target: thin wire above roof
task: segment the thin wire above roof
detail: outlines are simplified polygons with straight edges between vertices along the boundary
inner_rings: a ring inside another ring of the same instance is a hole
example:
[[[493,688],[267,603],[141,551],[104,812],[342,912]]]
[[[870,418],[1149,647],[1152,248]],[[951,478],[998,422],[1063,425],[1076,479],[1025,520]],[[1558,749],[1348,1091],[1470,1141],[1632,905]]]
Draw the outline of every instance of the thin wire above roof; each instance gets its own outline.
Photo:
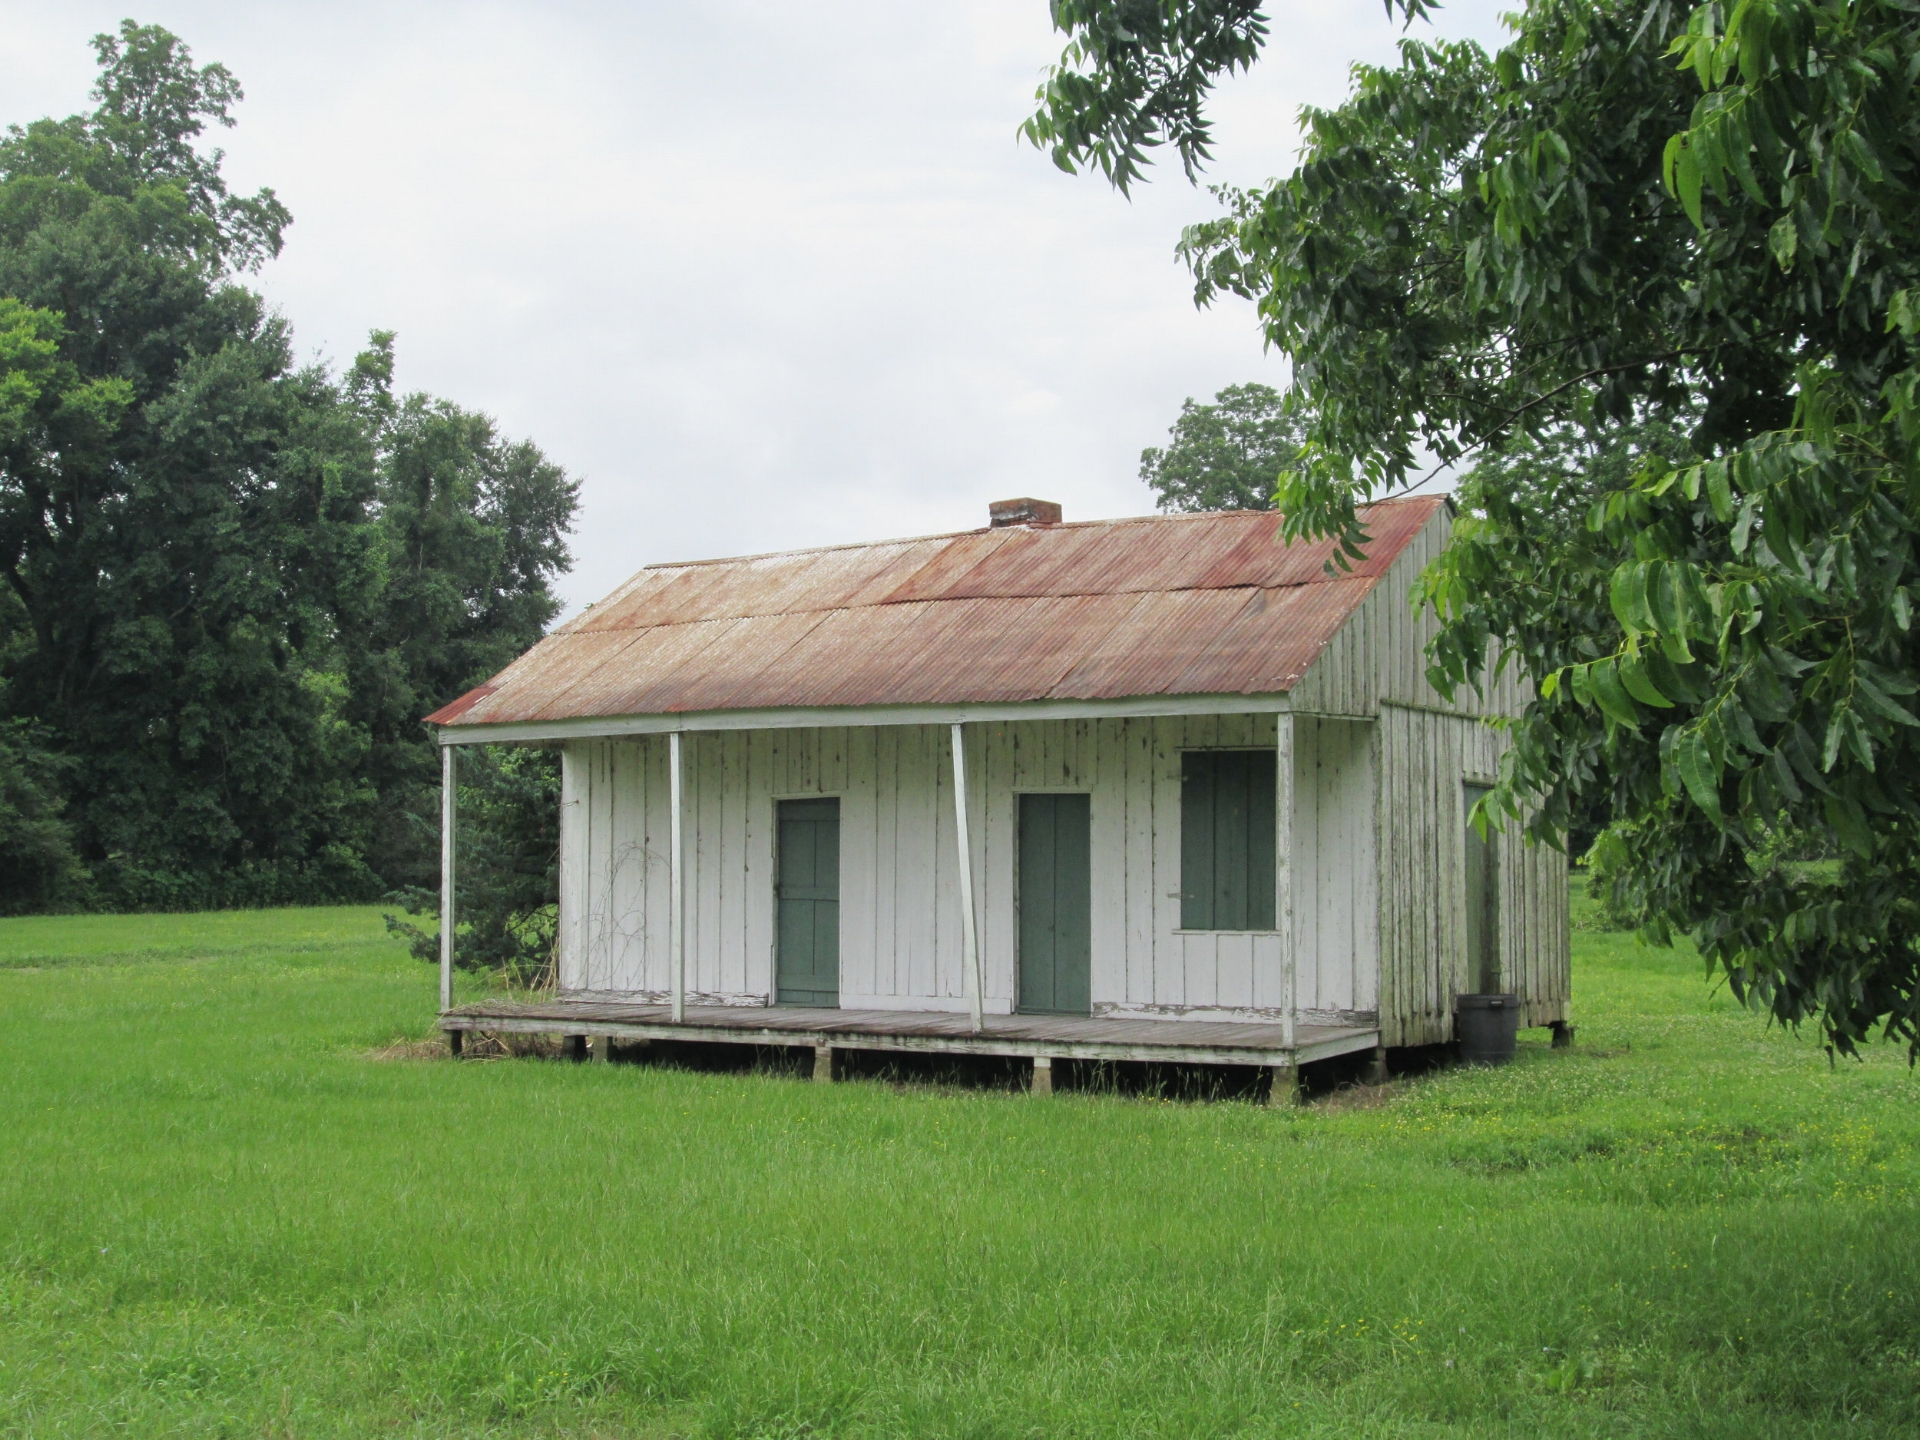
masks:
[[[1232,512],[999,528],[936,537],[646,568],[602,602],[550,635],[486,684],[428,717],[428,723],[457,726],[720,710],[1115,698],[1183,694],[1280,694],[1292,687],[1443,501],[1420,497],[1379,503],[1361,511],[1371,537],[1364,560],[1349,571],[1328,571],[1332,541],[1285,545],[1273,512]]]

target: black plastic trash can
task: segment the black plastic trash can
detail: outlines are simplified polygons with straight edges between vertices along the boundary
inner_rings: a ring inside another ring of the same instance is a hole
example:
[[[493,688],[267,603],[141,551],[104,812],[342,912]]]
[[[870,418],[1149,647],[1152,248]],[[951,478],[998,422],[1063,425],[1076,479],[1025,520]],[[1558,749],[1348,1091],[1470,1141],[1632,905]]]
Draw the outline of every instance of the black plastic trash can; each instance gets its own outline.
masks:
[[[1456,1036],[1460,1043],[1462,1058],[1470,1064],[1499,1065],[1511,1060],[1516,1052],[1520,1007],[1519,997],[1511,994],[1463,994],[1456,997]]]

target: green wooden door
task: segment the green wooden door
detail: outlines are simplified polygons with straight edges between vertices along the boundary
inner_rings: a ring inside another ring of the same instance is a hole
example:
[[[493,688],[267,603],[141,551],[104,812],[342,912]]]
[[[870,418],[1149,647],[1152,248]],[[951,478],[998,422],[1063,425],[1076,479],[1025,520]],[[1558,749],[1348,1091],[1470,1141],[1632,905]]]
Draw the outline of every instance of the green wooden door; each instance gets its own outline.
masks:
[[[1019,1012],[1024,1013],[1088,1015],[1091,989],[1090,798],[1085,794],[1024,794],[1019,797],[1018,869],[1018,940]]]
[[[839,1002],[839,800],[835,798],[778,801],[776,904],[776,1002],[783,1004],[837,1007]]]
[[[1466,982],[1472,993],[1500,993],[1499,936],[1499,886],[1497,841],[1491,836],[1483,839],[1470,820],[1466,825],[1465,844],[1466,930]],[[1489,792],[1489,786],[1470,783],[1463,785],[1464,811],[1470,816],[1473,806]]]

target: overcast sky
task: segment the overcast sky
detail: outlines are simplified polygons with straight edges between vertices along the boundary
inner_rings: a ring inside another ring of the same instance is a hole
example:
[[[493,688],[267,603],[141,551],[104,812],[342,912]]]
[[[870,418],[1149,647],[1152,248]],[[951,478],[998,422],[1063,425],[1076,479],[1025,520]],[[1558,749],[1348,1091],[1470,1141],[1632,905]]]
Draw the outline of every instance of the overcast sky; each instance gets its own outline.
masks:
[[[1283,381],[1244,303],[1198,313],[1172,250],[1181,226],[1214,212],[1214,201],[1165,169],[1129,203],[1093,176],[1067,177],[1013,135],[1062,39],[1049,29],[1046,0],[701,0],[697,3],[293,4],[168,2],[132,11],[183,36],[200,62],[224,61],[246,87],[239,128],[222,136],[235,189],[271,185],[296,216],[285,252],[254,280],[291,321],[302,353],[344,362],[376,327],[398,331],[399,382],[492,413],[509,436],[531,438],[584,482],[568,609],[600,597],[642,564],[975,527],[993,498],[1030,494],[1063,503],[1069,520],[1151,512],[1138,452],[1161,441],[1182,400],[1246,380]],[[1291,168],[1301,103],[1337,103],[1354,60],[1390,61],[1399,32],[1377,0],[1272,0],[1275,38],[1262,64],[1221,91],[1213,181],[1254,185]],[[0,121],[17,122],[89,108],[92,33],[117,25],[126,4],[0,2]],[[1499,0],[1456,0],[1426,32],[1497,42]]]

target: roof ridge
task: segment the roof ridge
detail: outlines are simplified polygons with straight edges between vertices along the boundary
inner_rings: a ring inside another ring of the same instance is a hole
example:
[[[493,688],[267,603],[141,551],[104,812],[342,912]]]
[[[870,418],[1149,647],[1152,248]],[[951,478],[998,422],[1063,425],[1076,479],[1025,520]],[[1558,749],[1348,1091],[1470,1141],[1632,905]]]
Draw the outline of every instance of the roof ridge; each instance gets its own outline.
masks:
[[[876,548],[893,545],[909,545],[989,533],[995,528],[1050,531],[1136,524],[1212,520],[1234,517],[1262,517],[1276,515],[1276,511],[1251,509],[1178,512],[1090,519],[1038,526],[977,527],[965,530],[852,542],[688,560],[654,562],[641,567],[632,578],[653,570],[684,569],[787,557],[827,554],[839,551]],[[1356,508],[1363,511],[1405,503],[1438,500],[1444,496],[1397,495],[1367,502]]]
[[[1358,579],[1373,580],[1379,577],[1360,576],[1348,571],[1335,571],[1317,578],[1286,581],[1272,584],[1246,583],[1209,585],[1189,584],[1155,586],[1138,589],[1053,591],[988,595],[885,597],[853,603],[836,603],[815,608],[758,610],[745,613],[696,617],[691,619],[658,621],[640,625],[604,627],[600,633],[626,633],[684,625],[720,623],[794,615],[878,609],[898,605],[945,605],[987,600],[1068,600],[1160,594],[1223,593],[1237,591],[1275,592]]]

